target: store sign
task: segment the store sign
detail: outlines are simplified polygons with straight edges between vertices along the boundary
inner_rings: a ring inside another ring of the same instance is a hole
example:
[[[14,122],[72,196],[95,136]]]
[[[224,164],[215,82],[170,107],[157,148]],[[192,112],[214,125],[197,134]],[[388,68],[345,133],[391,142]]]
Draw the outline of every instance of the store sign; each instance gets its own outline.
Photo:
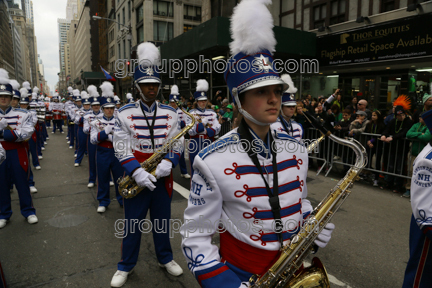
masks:
[[[430,56],[432,55],[432,32],[430,28],[426,23],[432,23],[432,14],[418,16],[402,19],[385,24],[379,25],[375,25],[369,28],[347,31],[341,33],[325,36],[317,37],[317,56],[321,66],[341,65],[401,59]]]

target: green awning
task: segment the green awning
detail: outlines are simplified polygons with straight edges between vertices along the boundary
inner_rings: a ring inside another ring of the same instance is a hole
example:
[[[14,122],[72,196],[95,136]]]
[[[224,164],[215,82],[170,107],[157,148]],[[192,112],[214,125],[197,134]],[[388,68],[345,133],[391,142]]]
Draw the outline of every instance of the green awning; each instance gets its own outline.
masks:
[[[106,79],[106,78],[103,72],[83,72],[82,75],[82,79]]]
[[[210,57],[224,56],[228,53],[231,40],[229,28],[230,28],[230,22],[228,18],[220,17],[215,17],[203,23],[189,31],[165,43],[161,47],[161,55],[163,59],[177,59],[192,58],[201,55],[206,55]],[[315,57],[316,43],[316,35],[313,33],[282,27],[275,27],[274,30],[277,42],[276,51],[276,56],[281,58],[290,57],[296,58],[303,57],[308,58]]]

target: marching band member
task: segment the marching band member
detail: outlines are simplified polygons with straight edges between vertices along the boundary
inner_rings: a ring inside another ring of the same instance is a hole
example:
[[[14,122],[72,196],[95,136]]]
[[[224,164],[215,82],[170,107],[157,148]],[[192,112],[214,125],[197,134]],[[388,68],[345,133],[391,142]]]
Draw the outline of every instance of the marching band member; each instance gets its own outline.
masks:
[[[76,140],[75,152],[74,157],[77,158],[81,148],[81,154],[80,156],[81,160],[84,154],[87,135],[84,134],[83,129],[83,123],[80,128],[80,123],[81,117],[84,115],[81,95],[78,89],[74,89],[73,91],[75,106],[71,108],[70,113],[71,117],[71,121],[75,122],[74,132]],[[79,162],[75,158],[75,167],[78,167],[81,161]]]
[[[141,99],[133,103],[123,106],[119,111],[114,130],[114,147],[116,154],[126,173],[135,179],[137,184],[145,189],[132,199],[124,199],[124,214],[128,231],[125,230],[122,245],[122,258],[118,265],[118,269],[112,278],[111,287],[120,287],[126,282],[128,275],[136,264],[140,247],[141,233],[130,233],[131,229],[138,231],[138,221],[145,219],[150,208],[150,218],[154,226],[156,220],[161,230],[157,232],[153,231],[153,239],[159,266],[166,268],[169,273],[175,276],[180,276],[184,272],[173,259],[167,226],[171,215],[172,183],[172,168],[177,165],[183,147],[178,147],[167,153],[164,160],[158,164],[155,177],[144,170],[139,163],[149,158],[156,150],[164,145],[167,141],[180,133],[177,113],[172,107],[156,102],[156,98],[161,87],[161,80],[155,66],[160,65],[160,56],[158,48],[152,43],[147,42],[139,45],[137,49],[137,53],[140,61],[134,73],[135,84]],[[122,151],[121,147],[126,147]]]
[[[115,156],[113,145],[113,131],[115,122],[114,111],[115,104],[113,97],[113,86],[110,82],[106,81],[100,86],[102,93],[101,101],[102,103],[103,117],[97,117],[91,122],[91,143],[97,146],[97,172],[98,186],[97,199],[99,203],[97,210],[98,213],[102,213],[106,211],[106,207],[110,204],[110,183],[111,172],[114,179],[118,179],[124,176],[124,170],[119,161]],[[117,182],[115,180],[115,192],[117,200],[122,208],[123,206],[123,198],[119,194]]]
[[[32,117],[30,113],[21,109],[17,109],[10,107],[13,92],[12,87],[9,83],[8,72],[0,68],[0,142],[6,151],[6,159],[0,166],[0,228],[5,227],[12,214],[10,193],[9,188],[12,180],[17,188],[20,202],[21,214],[27,219],[28,223],[33,224],[38,222],[32,202],[32,198],[28,184],[28,163],[27,144],[24,142],[29,139],[34,130]]]
[[[29,143],[28,152],[28,157],[30,160],[30,155],[31,153],[32,163],[36,170],[40,170],[41,168],[38,157],[37,152],[36,146],[37,146],[36,142],[37,138],[36,133],[36,127],[40,128],[38,122],[37,114],[35,110],[29,110],[29,104],[30,100],[27,88],[21,88],[20,92],[22,96],[20,103],[20,108],[27,111],[31,114],[34,130],[28,142]],[[28,165],[29,171],[28,183],[31,193],[38,193],[37,187],[36,189],[32,171],[30,164]]]
[[[43,118],[39,119],[39,123],[41,128],[41,149],[42,151],[46,149],[45,148],[44,145],[48,143],[46,141],[48,136],[46,127],[45,116],[45,109],[46,109],[44,100],[44,96],[41,94],[38,98],[38,108],[41,114],[41,117],[43,114]]]
[[[221,126],[217,118],[216,112],[210,109],[206,109],[208,100],[207,97],[208,83],[205,79],[197,80],[197,86],[195,94],[194,92],[194,97],[197,102],[197,107],[189,112],[197,118],[195,126],[189,130],[190,139],[189,144],[189,158],[192,177],[194,172],[193,167],[193,163],[196,156],[201,150],[210,145],[214,137],[219,134]],[[187,116],[186,120],[187,124],[191,123],[191,119]]]
[[[271,0],[243,0],[236,6],[231,20],[232,42],[230,46],[232,57],[224,76],[234,101],[243,117],[238,128],[234,129],[200,152],[195,158],[189,202],[184,215],[185,223],[182,227],[182,249],[190,269],[202,287],[239,287],[254,274],[262,275],[278,258],[281,246],[289,243],[290,237],[298,233],[305,217],[310,214],[312,207],[308,200],[306,182],[308,166],[308,153],[302,144],[285,133],[279,133],[270,129],[270,125],[276,121],[280,111],[282,91],[286,90],[288,85],[271,69],[276,42],[273,32],[273,18],[265,5],[271,4]],[[315,243],[323,248],[329,240],[334,224],[328,224]],[[246,72],[237,66],[240,60],[247,61],[254,68]],[[219,230],[220,236],[220,249],[212,243],[212,235]],[[283,147],[289,142],[293,147],[297,146],[296,151],[276,148]]]
[[[284,132],[299,141],[301,141],[303,134],[303,127],[292,118],[296,110],[296,103],[294,95],[297,91],[291,78],[287,73],[281,76],[282,80],[289,85],[289,88],[283,93],[282,98],[281,114],[279,116],[277,121],[271,125],[271,130],[277,130],[277,132]]]
[[[115,108],[115,112],[114,116],[117,117],[118,109],[122,108],[121,107],[121,105],[120,98],[116,95],[114,96]]]
[[[178,116],[180,124],[180,128],[183,129],[186,125],[185,119],[186,117],[180,108],[179,108],[174,100],[174,98],[178,99],[180,98],[177,85],[173,85],[171,89],[171,94],[169,95],[170,105],[172,107],[177,111]],[[184,150],[179,160],[179,164],[181,173],[181,177],[188,179],[190,179],[190,175],[188,173],[186,163],[184,156]]]
[[[59,101],[60,99],[60,95],[56,92],[55,92],[53,97],[53,101],[54,102],[50,103],[49,109],[53,114],[53,129],[52,133],[55,134],[55,133],[58,128],[61,133],[64,133],[63,128],[63,123],[62,114],[65,109],[65,105]]]
[[[50,111],[50,107],[52,103],[50,98],[49,97],[45,97],[46,114],[45,121],[47,129],[49,128],[51,129],[52,112]],[[49,137],[46,138],[49,139]],[[52,98],[54,98],[53,96]],[[60,96],[59,97],[60,99]]]
[[[75,111],[75,115],[74,119],[75,125],[78,125],[78,131],[77,135],[78,146],[77,156],[75,160],[75,167],[78,167],[81,163],[85,153],[86,155],[87,153],[87,143],[88,135],[84,133],[84,115],[91,112],[89,98],[86,91],[82,91],[81,93],[81,97],[83,105],[80,109]]]
[[[64,103],[65,107],[65,111],[67,116],[68,130],[68,136],[65,138],[69,141],[66,142],[69,144],[69,149],[73,149],[74,148],[75,140],[75,123],[72,121],[71,116],[71,111],[74,106],[75,108],[75,105],[73,99],[73,88],[69,86],[68,89],[68,100]]]
[[[90,96],[91,108],[92,111],[84,116],[84,124],[83,129],[85,134],[89,135],[87,145],[89,160],[89,181],[88,188],[92,188],[96,182],[96,177],[97,173],[96,166],[96,151],[97,145],[92,143],[91,138],[91,128],[90,123],[97,118],[101,118],[102,114],[100,111],[100,107],[101,107],[99,99],[99,94],[97,90],[96,86],[90,84],[87,90]]]
[[[418,288],[425,287],[430,287],[432,282],[432,192],[431,188],[432,184],[432,141],[430,141],[417,156],[414,162],[412,178],[411,179],[411,205],[413,213],[411,218],[409,246],[410,256],[405,273],[403,288],[414,287]],[[432,110],[422,112],[421,117],[432,134]]]
[[[36,123],[35,128],[35,133],[36,137],[35,140],[36,146],[35,144],[37,154],[39,160],[43,159],[40,142],[40,137],[41,129],[37,115],[38,106],[37,99],[37,93],[35,92],[31,92],[34,90],[27,88],[26,89],[28,90],[30,103],[29,104],[29,110],[32,111],[33,119],[34,119]],[[27,82],[24,82],[22,87],[26,87],[24,85]]]
[[[16,108],[20,108],[19,104],[21,97],[20,90],[19,92],[20,86],[20,85],[17,80],[12,79],[11,81],[10,79],[10,83],[13,89],[13,95],[11,103],[11,107]]]

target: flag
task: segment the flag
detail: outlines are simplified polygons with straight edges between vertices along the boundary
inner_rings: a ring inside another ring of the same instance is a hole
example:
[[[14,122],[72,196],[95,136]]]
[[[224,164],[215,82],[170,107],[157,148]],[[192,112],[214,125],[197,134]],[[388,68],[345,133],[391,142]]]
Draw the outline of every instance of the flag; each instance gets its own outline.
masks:
[[[102,70],[105,75],[106,79],[110,81],[116,81],[115,78],[112,77],[106,70],[101,67],[103,66],[100,66]]]

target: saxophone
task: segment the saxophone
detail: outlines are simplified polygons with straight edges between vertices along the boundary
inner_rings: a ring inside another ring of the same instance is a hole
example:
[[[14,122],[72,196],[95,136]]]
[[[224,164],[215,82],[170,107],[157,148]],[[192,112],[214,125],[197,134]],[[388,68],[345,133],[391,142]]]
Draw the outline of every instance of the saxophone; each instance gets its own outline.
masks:
[[[155,152],[145,161],[140,164],[143,169],[147,172],[155,176],[157,165],[163,160],[165,156],[168,152],[175,144],[178,140],[182,137],[194,126],[196,121],[195,117],[191,114],[182,109],[178,102],[175,99],[175,102],[180,109],[187,115],[191,118],[192,122],[184,127],[176,136],[171,139],[165,144]],[[119,185],[119,189],[120,193],[124,198],[128,199],[134,197],[145,188],[138,186],[132,176],[126,176],[118,179],[117,182]]]
[[[316,256],[312,261],[312,265],[304,269],[300,272],[296,273],[302,265],[305,258],[314,250],[314,241],[325,226],[331,219],[350,193],[349,189],[367,163],[366,150],[359,142],[353,139],[348,140],[337,137],[325,128],[318,120],[311,116],[308,112],[304,113],[306,117],[321,133],[337,143],[352,148],[356,155],[356,162],[347,173],[316,207],[305,221],[300,232],[291,239],[290,243],[281,248],[281,254],[279,258],[266,273],[260,276],[255,275],[250,278],[251,287],[289,287],[293,288],[322,287],[330,287],[326,270],[320,260]],[[322,137],[308,147],[309,152],[324,138]]]

